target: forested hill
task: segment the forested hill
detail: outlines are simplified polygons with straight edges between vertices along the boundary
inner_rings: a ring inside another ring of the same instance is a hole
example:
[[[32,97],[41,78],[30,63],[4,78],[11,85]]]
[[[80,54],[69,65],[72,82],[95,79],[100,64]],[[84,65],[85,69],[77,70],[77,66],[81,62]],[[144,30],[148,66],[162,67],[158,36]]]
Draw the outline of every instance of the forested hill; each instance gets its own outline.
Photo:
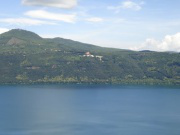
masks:
[[[18,29],[14,29],[0,35],[0,84],[29,83],[98,83],[139,84],[175,84],[180,85],[180,53],[164,52],[160,52],[144,51],[138,52],[126,50],[117,49],[105,48],[83,43],[61,38],[57,38],[51,39],[43,38],[36,34],[32,32],[27,31]]]

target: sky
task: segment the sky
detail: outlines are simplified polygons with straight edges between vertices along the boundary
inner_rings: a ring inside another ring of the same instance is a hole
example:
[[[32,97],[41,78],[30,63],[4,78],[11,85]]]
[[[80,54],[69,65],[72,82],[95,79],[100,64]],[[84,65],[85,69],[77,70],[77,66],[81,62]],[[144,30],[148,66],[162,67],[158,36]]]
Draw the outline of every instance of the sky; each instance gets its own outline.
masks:
[[[28,30],[36,33],[43,37],[47,38],[60,37],[74,40],[106,47],[126,49],[137,50],[167,51],[176,51],[180,52],[180,0],[4,0],[0,2],[0,34],[11,29],[16,29],[16,28]]]

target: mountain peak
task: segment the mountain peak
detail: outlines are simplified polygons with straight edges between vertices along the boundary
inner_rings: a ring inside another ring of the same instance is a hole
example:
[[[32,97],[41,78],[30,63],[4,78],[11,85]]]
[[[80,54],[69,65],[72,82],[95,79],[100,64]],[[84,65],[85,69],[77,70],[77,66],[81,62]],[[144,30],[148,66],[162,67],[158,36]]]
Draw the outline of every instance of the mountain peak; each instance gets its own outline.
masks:
[[[12,37],[28,41],[28,40],[32,40],[33,39],[38,40],[42,39],[40,36],[35,33],[25,30],[21,29],[13,29],[9,31],[2,34],[1,35],[1,36],[9,38],[13,38]]]

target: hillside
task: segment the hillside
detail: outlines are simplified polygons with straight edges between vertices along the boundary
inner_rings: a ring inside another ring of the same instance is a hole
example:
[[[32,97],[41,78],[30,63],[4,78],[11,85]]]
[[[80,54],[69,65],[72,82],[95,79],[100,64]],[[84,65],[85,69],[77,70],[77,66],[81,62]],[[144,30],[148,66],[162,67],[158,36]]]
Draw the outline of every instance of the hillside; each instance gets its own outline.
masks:
[[[25,83],[111,83],[146,84],[175,84],[180,85],[180,53],[160,52],[142,51],[138,52],[126,50],[106,48],[96,46],[79,42],[66,39],[58,38],[51,39],[43,38],[36,34],[32,32],[27,31],[18,29],[14,29],[0,35],[0,84]]]

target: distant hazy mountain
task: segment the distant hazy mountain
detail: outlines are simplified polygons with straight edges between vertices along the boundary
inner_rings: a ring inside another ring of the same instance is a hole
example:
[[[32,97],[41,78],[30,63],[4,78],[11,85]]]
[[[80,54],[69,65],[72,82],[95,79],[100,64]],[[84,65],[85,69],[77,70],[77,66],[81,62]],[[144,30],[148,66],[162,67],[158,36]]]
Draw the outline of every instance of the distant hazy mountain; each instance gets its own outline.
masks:
[[[14,29],[0,35],[0,84],[11,83],[80,83],[127,83],[131,84],[135,83],[144,84],[175,84],[180,85],[180,54],[172,52],[155,52],[146,50],[138,52],[127,50],[105,48],[83,43],[66,39],[60,38],[49,39],[47,38],[43,38],[36,34],[35,33],[19,29]]]

